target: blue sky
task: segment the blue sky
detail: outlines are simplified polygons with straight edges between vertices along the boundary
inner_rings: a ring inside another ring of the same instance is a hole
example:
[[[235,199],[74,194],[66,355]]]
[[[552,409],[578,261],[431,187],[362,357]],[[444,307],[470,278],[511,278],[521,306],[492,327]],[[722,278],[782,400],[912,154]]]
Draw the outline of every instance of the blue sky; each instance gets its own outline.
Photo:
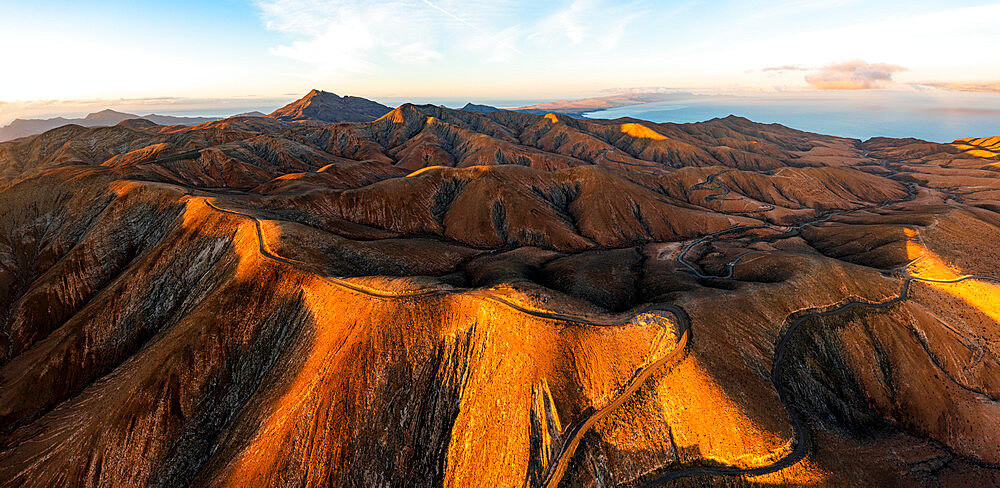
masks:
[[[1000,39],[995,23],[1000,16],[1000,3],[965,1],[655,1],[564,0],[560,1],[402,0],[387,2],[327,0],[79,1],[0,1],[0,64],[0,122],[17,115],[104,104],[164,111],[197,111],[218,104],[229,107],[271,106],[315,88],[388,100],[534,100],[591,96],[629,89],[665,89],[706,93],[778,93],[836,89],[887,90],[968,89],[1000,91],[1000,57],[994,55]]]

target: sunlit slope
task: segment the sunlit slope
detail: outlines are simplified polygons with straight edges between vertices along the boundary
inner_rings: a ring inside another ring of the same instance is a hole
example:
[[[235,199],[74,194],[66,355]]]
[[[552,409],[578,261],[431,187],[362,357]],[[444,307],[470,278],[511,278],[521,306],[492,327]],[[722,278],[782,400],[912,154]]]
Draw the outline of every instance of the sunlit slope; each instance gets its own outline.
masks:
[[[993,137],[977,138],[968,138],[956,140],[952,145],[970,155],[986,158],[993,158],[1000,154],[1000,137],[994,135]]]
[[[112,206],[164,206],[171,209],[156,231],[160,237],[138,245],[131,262],[106,291],[93,293],[83,284],[50,284],[51,292],[90,295],[84,305],[69,304],[71,316],[57,331],[33,330],[14,336],[16,346],[2,376],[4,425],[26,427],[9,432],[1,463],[5,480],[35,486],[190,482],[196,473],[185,467],[214,451],[216,459],[198,470],[198,484],[233,485],[289,483],[310,485],[338,480],[410,477],[415,481],[451,478],[459,484],[484,477],[506,486],[526,477],[533,458],[548,459],[562,438],[547,426],[568,424],[612,401],[636,374],[667,356],[684,354],[678,344],[681,332],[667,310],[655,320],[638,321],[601,314],[581,314],[589,323],[534,316],[507,303],[541,314],[551,311],[515,294],[500,302],[489,297],[510,295],[499,291],[461,292],[441,284],[369,279],[352,285],[384,296],[362,293],[271,253],[272,235],[261,235],[253,219],[215,210],[205,199],[159,185],[113,185]],[[532,421],[542,423],[546,448],[536,453],[531,434]],[[100,474],[89,470],[79,456],[98,452],[104,460]],[[192,280],[186,287],[163,289],[164,282],[176,274]],[[504,462],[479,464],[482,455],[506,454]],[[142,447],[132,444],[136,425],[144,425]],[[108,245],[87,235],[77,248]],[[411,452],[410,457],[384,458],[397,449]],[[190,437],[214,432],[211,443]],[[445,471],[446,457],[456,469]],[[97,228],[110,225],[98,217]],[[540,394],[548,404],[535,405]]]
[[[992,160],[946,144],[891,138],[857,142],[729,117],[696,124],[657,124],[639,120],[594,121],[502,111],[482,113],[406,104],[377,118],[349,124],[239,117],[188,128],[132,123],[101,129],[68,127],[0,147],[0,482],[0,486],[764,486],[993,486],[998,479],[998,297],[1000,184]],[[990,138],[962,143],[989,149]]]

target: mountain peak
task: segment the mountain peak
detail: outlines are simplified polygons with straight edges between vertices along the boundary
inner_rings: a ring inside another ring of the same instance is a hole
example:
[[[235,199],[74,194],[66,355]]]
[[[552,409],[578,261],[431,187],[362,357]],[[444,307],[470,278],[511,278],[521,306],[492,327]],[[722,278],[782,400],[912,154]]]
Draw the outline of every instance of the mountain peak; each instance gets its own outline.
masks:
[[[232,116],[233,117],[266,117],[267,115],[259,111],[253,110],[255,111],[246,112],[237,114]]]
[[[458,110],[467,111],[471,111],[483,113],[489,113],[499,111],[501,110],[497,108],[489,105],[475,104],[470,102]]]
[[[343,98],[334,93],[322,90],[316,89],[312,89],[305,95],[304,99],[311,99],[317,97],[324,97]]]
[[[271,113],[268,117],[280,120],[297,122],[314,121],[331,123],[344,122],[361,122],[374,120],[389,112],[390,108],[376,102],[360,97],[346,96],[341,97],[333,93],[317,89],[311,89],[304,97],[281,108]]]
[[[109,114],[130,115],[132,115],[126,113],[117,111],[109,108],[107,108],[90,114],[87,116],[93,116]]]
[[[105,109],[100,111],[88,114],[84,119],[86,121],[96,121],[108,123],[112,125],[122,121],[139,117],[138,115],[120,112],[110,109]]]

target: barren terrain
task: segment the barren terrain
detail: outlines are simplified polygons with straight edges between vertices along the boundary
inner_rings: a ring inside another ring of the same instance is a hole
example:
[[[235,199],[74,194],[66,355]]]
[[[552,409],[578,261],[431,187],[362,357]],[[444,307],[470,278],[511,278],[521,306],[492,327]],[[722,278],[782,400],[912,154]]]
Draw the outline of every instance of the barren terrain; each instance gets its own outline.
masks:
[[[190,126],[163,126],[137,119],[98,129],[69,125],[0,146],[0,487],[185,486],[988,486],[1000,484],[1000,142],[986,133],[944,145],[912,139],[848,140],[730,117],[694,124],[661,124],[629,119],[606,121],[504,111],[478,112],[405,104],[379,117],[364,100],[315,92],[268,117],[237,117]]]

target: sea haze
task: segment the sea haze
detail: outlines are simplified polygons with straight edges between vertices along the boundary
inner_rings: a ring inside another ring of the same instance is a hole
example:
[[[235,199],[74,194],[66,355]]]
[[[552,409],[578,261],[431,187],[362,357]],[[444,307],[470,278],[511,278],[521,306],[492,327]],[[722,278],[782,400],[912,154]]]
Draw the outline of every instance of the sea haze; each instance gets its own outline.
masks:
[[[941,90],[921,90],[905,91],[874,90],[862,92],[822,92],[814,94],[771,94],[756,96],[707,96],[680,94],[665,101],[608,109],[584,114],[589,118],[611,119],[629,117],[657,122],[697,122],[733,114],[764,123],[776,123],[802,130],[865,140],[877,136],[904,138],[913,137],[936,142],[951,142],[958,138],[1000,135],[1000,94],[948,92]]]

